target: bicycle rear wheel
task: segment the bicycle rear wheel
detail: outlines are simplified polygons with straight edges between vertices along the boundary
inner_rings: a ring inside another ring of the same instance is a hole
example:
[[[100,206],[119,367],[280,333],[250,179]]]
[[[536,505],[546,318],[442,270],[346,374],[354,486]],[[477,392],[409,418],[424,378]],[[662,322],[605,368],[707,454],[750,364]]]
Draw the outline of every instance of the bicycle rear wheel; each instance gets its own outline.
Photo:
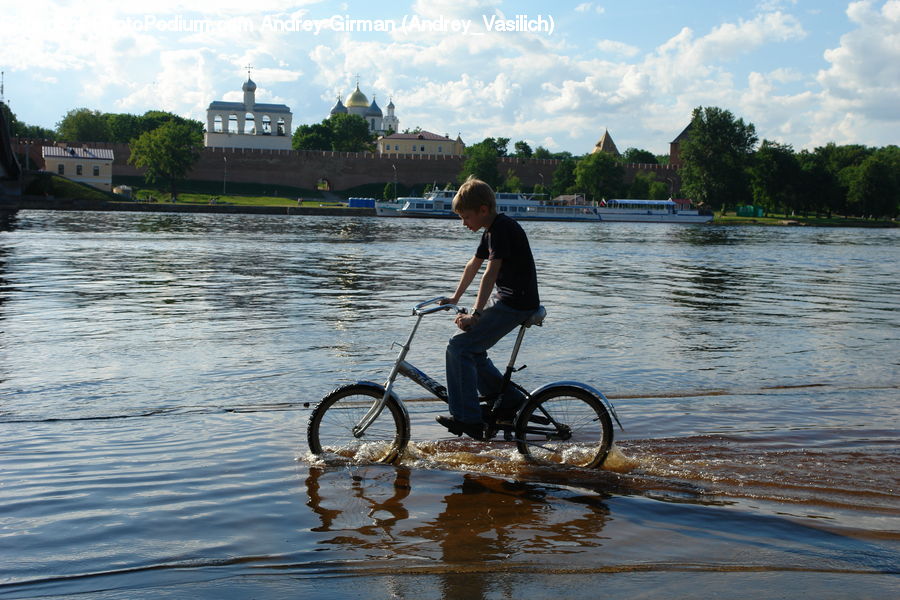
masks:
[[[316,455],[329,455],[360,462],[394,462],[407,444],[411,433],[409,421],[401,406],[392,397],[387,401],[381,413],[359,438],[354,433],[354,429],[362,420],[374,403],[381,399],[384,390],[374,386],[354,384],[339,388],[324,398],[314,409],[309,420],[307,432],[309,448]]]
[[[531,399],[521,412],[516,423],[516,436],[518,449],[521,453],[538,462],[550,463],[591,468],[602,465],[609,451],[613,437],[611,418],[603,402],[591,394],[577,387],[561,386],[550,389]]]

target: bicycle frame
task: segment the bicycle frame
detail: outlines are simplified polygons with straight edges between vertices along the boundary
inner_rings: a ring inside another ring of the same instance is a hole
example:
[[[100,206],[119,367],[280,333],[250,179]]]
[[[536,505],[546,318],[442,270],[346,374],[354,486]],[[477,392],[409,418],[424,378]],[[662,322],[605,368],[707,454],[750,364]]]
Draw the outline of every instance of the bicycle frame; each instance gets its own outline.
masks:
[[[360,438],[382,412],[387,401],[393,394],[393,387],[398,375],[401,374],[422,386],[443,401],[447,401],[446,389],[433,379],[410,363],[405,360],[422,320],[426,315],[445,310],[456,310],[458,314],[466,311],[456,305],[445,304],[426,309],[425,307],[441,301],[444,297],[436,297],[418,304],[413,308],[413,313],[417,318],[406,341],[402,346],[397,358],[384,386],[385,391],[381,399],[373,405],[360,422],[353,429],[354,436]]]
[[[353,430],[355,437],[361,437],[367,429],[379,416],[389,398],[393,395],[393,387],[398,375],[402,375],[419,385],[444,402],[448,401],[447,391],[445,387],[406,360],[414,338],[424,316],[440,311],[453,310],[460,314],[466,313],[465,309],[453,304],[443,304],[429,308],[425,308],[441,301],[443,297],[437,297],[417,304],[413,309],[413,314],[418,317],[407,339],[400,351],[384,386],[385,391],[380,401],[376,402],[359,423]],[[521,326],[505,371],[499,394],[503,392],[510,383],[512,373],[517,370],[514,365],[522,343],[526,327]],[[528,397],[527,391],[521,391]]]

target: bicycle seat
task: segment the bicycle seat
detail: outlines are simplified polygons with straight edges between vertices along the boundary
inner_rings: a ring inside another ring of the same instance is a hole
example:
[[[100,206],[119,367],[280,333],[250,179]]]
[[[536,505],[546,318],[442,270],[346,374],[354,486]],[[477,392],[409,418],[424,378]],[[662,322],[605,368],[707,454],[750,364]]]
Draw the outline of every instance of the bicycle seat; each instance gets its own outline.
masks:
[[[546,310],[544,306],[539,306],[539,308],[521,324],[525,327],[531,327],[532,325],[541,326],[546,316]]]

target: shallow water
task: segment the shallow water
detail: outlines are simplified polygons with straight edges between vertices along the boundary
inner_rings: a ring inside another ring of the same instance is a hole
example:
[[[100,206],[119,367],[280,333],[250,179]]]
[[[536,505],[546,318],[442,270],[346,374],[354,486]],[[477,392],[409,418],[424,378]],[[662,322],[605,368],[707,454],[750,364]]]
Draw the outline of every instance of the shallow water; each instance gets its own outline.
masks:
[[[455,222],[361,218],[165,215],[25,211],[0,238],[0,597],[177,598],[314,597],[430,598],[597,597],[598,589],[633,597],[754,597],[885,598],[900,584],[898,389],[900,385],[900,234],[895,230],[688,227],[650,224],[527,223],[549,316],[544,327],[527,334],[517,381],[530,388],[562,378],[588,381],[610,396],[625,427],[603,471],[540,468],[524,463],[511,446],[450,440],[432,421],[441,408],[410,383],[399,387],[413,419],[413,443],[399,465],[327,464],[306,452],[307,406],[342,382],[382,379],[410,325],[409,308],[416,301],[450,292],[477,239]],[[424,323],[411,356],[417,365],[440,380],[442,348],[453,326],[438,314]]]

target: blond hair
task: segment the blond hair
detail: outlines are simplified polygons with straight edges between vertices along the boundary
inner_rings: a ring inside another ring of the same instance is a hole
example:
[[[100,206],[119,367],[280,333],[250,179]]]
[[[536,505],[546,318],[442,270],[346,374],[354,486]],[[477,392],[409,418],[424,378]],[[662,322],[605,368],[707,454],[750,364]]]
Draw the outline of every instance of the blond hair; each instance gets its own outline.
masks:
[[[496,214],[496,201],[494,192],[489,184],[470,175],[468,178],[461,186],[454,197],[452,203],[452,210],[456,213],[466,210],[476,210],[482,206],[487,206],[491,214]]]

